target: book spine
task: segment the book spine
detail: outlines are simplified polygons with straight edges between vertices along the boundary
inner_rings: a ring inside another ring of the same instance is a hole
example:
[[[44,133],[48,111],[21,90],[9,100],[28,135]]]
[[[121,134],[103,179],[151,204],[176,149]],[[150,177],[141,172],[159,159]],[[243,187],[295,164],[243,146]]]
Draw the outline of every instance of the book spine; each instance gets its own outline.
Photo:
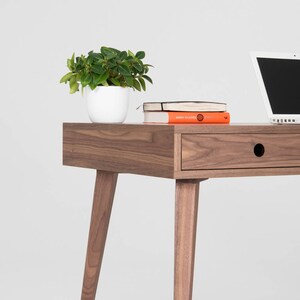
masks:
[[[168,112],[168,123],[192,123],[213,124],[226,124],[230,123],[230,114],[227,112],[217,112],[213,113],[209,112]]]

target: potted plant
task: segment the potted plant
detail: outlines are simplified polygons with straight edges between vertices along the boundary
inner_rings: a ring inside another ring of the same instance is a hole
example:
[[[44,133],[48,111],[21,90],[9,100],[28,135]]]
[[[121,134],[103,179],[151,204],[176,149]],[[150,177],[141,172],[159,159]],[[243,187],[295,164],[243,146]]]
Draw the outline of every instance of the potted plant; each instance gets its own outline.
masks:
[[[86,97],[89,116],[92,122],[117,123],[121,123],[125,120],[128,108],[129,100],[129,92],[130,88],[139,91],[146,91],[146,81],[152,83],[152,79],[147,74],[152,65],[142,63],[145,56],[145,51],[139,51],[135,54],[129,50],[123,51],[108,47],[101,47],[100,52],[91,51],[86,55],[82,55],[75,58],[75,53],[71,58],[67,60],[67,66],[70,71],[61,78],[60,83],[69,83],[70,94],[74,94],[81,88],[82,92]]]

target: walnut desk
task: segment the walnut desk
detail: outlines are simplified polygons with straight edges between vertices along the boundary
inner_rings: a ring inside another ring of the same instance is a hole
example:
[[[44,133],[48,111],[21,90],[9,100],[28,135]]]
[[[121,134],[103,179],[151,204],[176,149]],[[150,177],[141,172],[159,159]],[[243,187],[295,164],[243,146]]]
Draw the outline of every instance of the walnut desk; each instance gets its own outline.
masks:
[[[118,173],[128,173],[176,179],[175,243],[174,300],[192,300],[192,294],[195,244],[199,183],[207,178],[222,177],[288,175],[300,174],[300,125],[178,125],[126,124],[105,124],[65,123],[63,127],[63,165],[97,169],[93,204],[81,300],[94,300],[96,292],[116,184]]]

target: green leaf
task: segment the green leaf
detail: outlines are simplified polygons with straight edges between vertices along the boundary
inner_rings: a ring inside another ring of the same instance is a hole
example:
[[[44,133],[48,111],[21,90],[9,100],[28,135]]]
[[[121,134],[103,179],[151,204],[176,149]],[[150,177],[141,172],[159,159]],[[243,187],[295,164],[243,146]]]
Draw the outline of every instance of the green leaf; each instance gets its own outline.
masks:
[[[78,90],[79,85],[76,81],[71,85],[70,86],[70,94],[73,94],[79,90],[79,88]]]
[[[109,80],[114,84],[112,85],[119,86],[121,85],[120,81],[119,81],[115,78],[110,78]]]
[[[86,61],[88,65],[89,64],[92,64],[94,61],[94,57],[91,55],[89,55]]]
[[[94,84],[95,83],[91,83],[90,82],[89,87],[93,90],[98,86]]]
[[[132,87],[134,83],[133,78],[130,76],[124,76],[125,81],[127,85],[127,86]]]
[[[127,52],[125,51],[124,51],[120,52],[120,54],[118,56],[121,61],[126,59],[127,57]]]
[[[103,60],[103,55],[100,53],[95,53],[92,51],[91,51],[88,53],[89,57],[92,57],[94,62],[95,61]]]
[[[89,73],[83,72],[80,79],[81,82],[85,82],[88,80],[86,80]]]
[[[143,90],[146,91],[146,85],[145,80],[141,77],[138,78],[138,79],[140,83]]]
[[[116,57],[117,55],[118,54],[114,51],[113,50],[112,48],[105,47],[101,47],[101,53],[105,55],[107,58],[109,60]]]
[[[143,51],[138,51],[135,56],[139,59],[141,59],[145,58],[145,52]]]
[[[131,75],[131,71],[130,71],[129,67],[124,64],[123,64],[119,66],[118,69],[118,70],[120,73],[121,74],[125,76],[129,76]]]
[[[93,78],[91,74],[87,73],[83,73],[80,79],[81,82],[83,86],[86,86],[92,82]]]
[[[116,62],[113,60],[107,62],[107,67],[109,68],[113,68],[117,66]]]
[[[71,59],[67,59],[67,66],[71,71]]]
[[[128,55],[134,58],[135,58],[135,57],[134,53],[129,50],[128,51]]]
[[[78,63],[75,67],[75,72],[79,72],[82,71],[83,67],[84,69],[83,65],[79,64]]]
[[[130,57],[132,56],[127,56],[125,60],[127,63],[131,64],[135,62],[134,58]]]
[[[106,81],[109,77],[109,73],[107,70],[104,74],[100,75],[94,74],[93,77],[93,84],[95,84],[97,86],[104,83],[104,81]]]
[[[73,74],[70,78],[69,82],[70,88],[76,81],[76,74]]]
[[[74,60],[75,54],[74,52],[71,58],[72,59],[67,59],[67,67],[68,67],[70,71],[74,71],[74,67],[75,63]]]
[[[101,53],[104,55],[106,55],[112,52],[112,51],[107,48],[109,47],[102,46],[100,49]]]
[[[143,70],[143,65],[142,67],[139,63],[135,62],[134,64],[133,62],[133,66],[138,72],[142,72]]]
[[[88,74],[86,80],[87,83],[90,84],[92,82],[93,78],[91,74]]]
[[[66,74],[60,79],[60,83],[67,83],[65,82],[69,81],[73,74],[73,72],[70,72]]]
[[[148,76],[146,75],[142,75],[142,77],[148,81],[152,84],[153,84],[153,83],[152,79]]]
[[[91,68],[94,73],[101,75],[105,73],[105,69],[100,65],[93,65],[92,68]]]
[[[133,81],[133,87],[139,91],[141,91],[141,87],[139,81],[134,78]]]
[[[76,75],[76,80],[77,82],[81,80],[81,75],[82,74],[78,73]]]
[[[122,52],[120,50],[110,47],[108,47],[108,49],[116,53],[116,54],[120,54]]]
[[[149,67],[155,67],[149,64],[144,64],[144,73],[148,73],[149,69]]]

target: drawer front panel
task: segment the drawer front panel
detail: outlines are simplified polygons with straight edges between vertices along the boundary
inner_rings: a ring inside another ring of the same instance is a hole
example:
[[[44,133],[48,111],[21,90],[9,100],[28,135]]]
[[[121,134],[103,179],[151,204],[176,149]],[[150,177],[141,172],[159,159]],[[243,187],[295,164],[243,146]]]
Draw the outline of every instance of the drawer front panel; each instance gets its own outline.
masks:
[[[300,134],[182,134],[182,170],[196,170],[219,169],[236,169],[251,168],[300,167]]]

